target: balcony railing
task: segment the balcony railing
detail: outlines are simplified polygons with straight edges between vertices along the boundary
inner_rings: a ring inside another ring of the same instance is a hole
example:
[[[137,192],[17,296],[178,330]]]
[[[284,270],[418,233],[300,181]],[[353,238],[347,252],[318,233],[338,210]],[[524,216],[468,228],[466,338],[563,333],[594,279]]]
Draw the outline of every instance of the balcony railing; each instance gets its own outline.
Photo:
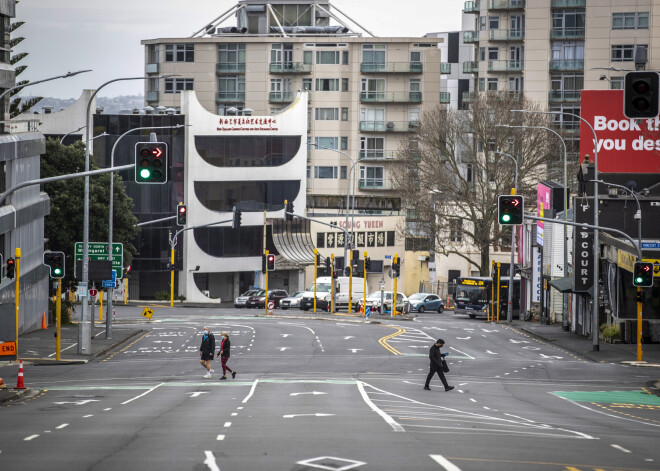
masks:
[[[477,31],[465,31],[463,34],[463,42],[466,43],[474,43],[479,42],[479,32]]]
[[[524,30],[515,29],[517,30],[489,30],[489,40],[494,41],[520,41],[524,40]]]
[[[396,159],[398,155],[398,151],[388,151],[380,149],[368,149],[359,151],[359,160],[391,160]]]
[[[489,0],[489,10],[502,10],[521,9],[525,8],[525,0]]]
[[[579,102],[581,97],[581,90],[553,90],[549,92],[549,101],[554,102]]]
[[[479,0],[475,0],[477,1],[466,1],[464,4],[464,12],[467,13],[479,13],[480,11],[480,4]]]
[[[150,63],[145,65],[145,73],[148,74],[155,74],[159,72],[159,64],[157,63]]]
[[[439,103],[442,104],[449,104],[451,99],[450,92],[440,92]]]
[[[550,70],[556,71],[559,70],[567,71],[570,70],[584,70],[584,59],[564,59],[562,60],[556,59],[550,61]]]
[[[146,94],[146,101],[149,102],[157,102],[159,99],[159,92],[157,91],[147,91]]]
[[[297,62],[277,62],[273,63],[270,63],[269,71],[273,74],[307,74],[311,73],[312,65],[310,64],[305,64]]]
[[[227,103],[240,103],[245,102],[245,92],[231,91],[221,91],[216,93],[216,102]]]
[[[479,71],[479,63],[476,61],[465,61],[467,62],[463,62],[463,73],[478,73]]]
[[[469,103],[473,102],[476,98],[476,92],[463,92],[462,95],[462,101],[465,103]]]
[[[586,0],[552,0],[551,5],[552,8],[582,8],[586,7]]]
[[[493,60],[488,62],[488,72],[500,72],[523,71],[523,60]]]
[[[509,98],[513,100],[523,100],[523,92],[519,91],[503,91],[489,90],[487,91],[479,92],[483,95],[488,99],[504,99]],[[462,97],[462,102],[470,103],[474,101],[479,93],[476,92],[463,92]]]
[[[274,103],[288,103],[292,102],[295,96],[294,92],[269,92],[269,102]]]
[[[387,62],[383,63],[379,62],[363,62],[361,65],[361,73],[414,73],[423,73],[423,64],[420,62]]]
[[[360,179],[358,185],[359,189],[368,190],[389,190],[393,188],[391,182],[384,179]]]
[[[360,101],[367,103],[422,103],[422,92],[387,92],[369,91],[360,93]]]
[[[585,35],[585,27],[572,27],[570,28],[553,28],[551,31],[551,39],[584,39]]]
[[[359,130],[362,132],[412,132],[418,127],[419,123],[418,121],[360,121],[359,126]]]
[[[440,69],[441,74],[451,74],[451,63],[443,62],[441,64],[441,71]]]
[[[227,62],[223,63],[217,63],[216,68],[216,74],[226,74],[245,73],[245,69],[246,63],[240,63],[232,62],[228,63]]]

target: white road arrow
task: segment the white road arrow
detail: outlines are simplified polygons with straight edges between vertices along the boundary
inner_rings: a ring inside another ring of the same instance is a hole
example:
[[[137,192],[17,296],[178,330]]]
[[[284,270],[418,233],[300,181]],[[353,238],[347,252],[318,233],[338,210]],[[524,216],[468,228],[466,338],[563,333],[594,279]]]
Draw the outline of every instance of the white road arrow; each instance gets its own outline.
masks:
[[[355,338],[354,336],[348,336],[344,337],[344,340],[347,340]]]
[[[456,337],[456,339],[461,340],[467,340],[472,338],[469,336],[464,338],[458,337]]]
[[[307,395],[309,394],[314,395],[324,395],[328,393],[323,392],[313,391],[311,392],[305,392],[295,393],[291,393],[290,396]]]
[[[515,344],[526,343],[530,343],[529,341],[521,340],[509,339],[510,342]]]
[[[498,353],[493,352],[489,350],[487,350],[486,353],[493,355],[497,355]]]
[[[99,402],[99,400],[83,400],[79,401],[75,401],[71,402],[67,401],[61,402],[54,402],[54,404],[60,405],[69,404],[80,405],[84,405],[91,402]]]
[[[313,413],[315,414],[295,414],[283,415],[283,418],[291,418],[308,416],[325,417],[329,416],[333,416],[336,414],[317,413]]]
[[[539,354],[544,358],[550,358],[561,359],[564,357],[558,356],[554,356],[542,354]]]
[[[153,341],[153,343],[168,343],[170,344],[174,342],[170,341]]]
[[[192,392],[187,394],[191,394],[191,398],[195,398],[198,397],[203,394],[205,394],[208,392]]]

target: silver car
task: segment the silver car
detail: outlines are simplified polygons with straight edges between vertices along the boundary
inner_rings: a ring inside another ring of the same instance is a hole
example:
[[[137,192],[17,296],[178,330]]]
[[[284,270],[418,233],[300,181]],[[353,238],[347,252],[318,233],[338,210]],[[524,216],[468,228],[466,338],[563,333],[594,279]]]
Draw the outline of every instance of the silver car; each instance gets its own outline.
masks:
[[[296,308],[300,308],[300,304],[304,291],[299,291],[290,296],[285,298],[280,301],[280,309]]]
[[[249,297],[254,295],[261,290],[256,289],[253,289],[247,291],[241,295],[239,297],[235,298],[234,305],[235,308],[242,308],[246,307],[246,303]]]

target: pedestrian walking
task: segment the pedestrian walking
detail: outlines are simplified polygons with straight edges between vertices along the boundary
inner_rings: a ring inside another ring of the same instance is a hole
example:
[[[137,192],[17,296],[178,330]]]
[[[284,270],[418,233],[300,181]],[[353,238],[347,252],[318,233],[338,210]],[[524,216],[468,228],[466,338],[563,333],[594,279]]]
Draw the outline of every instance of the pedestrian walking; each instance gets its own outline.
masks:
[[[220,350],[217,354],[221,359],[221,363],[223,372],[223,376],[219,380],[226,380],[226,372],[229,371],[234,379],[237,373],[227,365],[227,362],[230,357],[230,353],[231,343],[229,337],[228,332],[224,331],[221,334],[223,338],[220,346]]]
[[[215,340],[214,336],[211,332],[209,326],[205,327],[204,326],[203,337],[200,347],[200,362],[202,366],[207,370],[207,374],[202,377],[209,379],[214,371],[211,367],[211,362],[213,359],[215,348]]]
[[[449,386],[444,374],[443,366],[444,358],[450,354],[448,353],[442,353],[440,350],[445,343],[443,339],[438,339],[430,348],[429,352],[430,364],[430,371],[427,376],[424,388],[426,390],[432,390],[429,386],[432,378],[435,373],[437,373],[444,386],[446,392],[454,389],[454,386]]]

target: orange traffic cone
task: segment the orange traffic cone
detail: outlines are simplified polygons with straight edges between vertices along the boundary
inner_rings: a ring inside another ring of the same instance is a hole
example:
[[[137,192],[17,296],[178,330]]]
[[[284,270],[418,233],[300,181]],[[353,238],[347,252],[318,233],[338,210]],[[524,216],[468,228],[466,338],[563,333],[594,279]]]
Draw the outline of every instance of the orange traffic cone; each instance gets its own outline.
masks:
[[[16,389],[26,389],[24,384],[23,369],[23,364],[21,359],[20,361],[19,371],[18,373],[17,384]]]
[[[47,329],[48,327],[46,319],[45,313],[44,311],[42,318],[42,329]]]

